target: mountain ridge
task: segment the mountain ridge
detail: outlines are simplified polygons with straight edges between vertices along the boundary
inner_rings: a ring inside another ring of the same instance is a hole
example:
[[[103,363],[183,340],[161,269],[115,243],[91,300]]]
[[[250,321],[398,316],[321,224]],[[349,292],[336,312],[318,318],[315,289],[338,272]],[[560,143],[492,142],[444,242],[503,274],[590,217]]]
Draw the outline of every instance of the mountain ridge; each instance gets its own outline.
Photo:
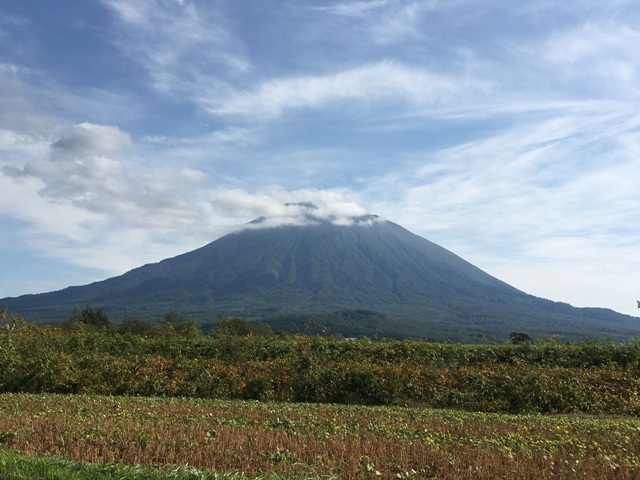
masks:
[[[0,300],[12,311],[38,321],[60,321],[68,318],[73,306],[89,304],[102,308],[116,321],[129,317],[158,319],[170,308],[208,323],[220,315],[268,321],[282,328],[283,318],[324,318],[327,323],[350,315],[343,312],[366,311],[363,322],[384,319],[385,327],[379,329],[398,337],[426,337],[439,340],[452,339],[470,341],[485,334],[503,340],[512,331],[525,331],[537,336],[559,335],[564,339],[575,339],[586,334],[599,338],[628,338],[640,334],[637,318],[604,309],[580,309],[527,294],[490,275],[451,252],[389,221],[373,215],[353,216],[351,223],[318,217],[311,208],[300,208],[305,212],[304,225],[283,222],[279,219],[256,219],[242,229],[224,236],[196,250],[133,269],[122,275],[82,286],[69,287],[59,291]]]

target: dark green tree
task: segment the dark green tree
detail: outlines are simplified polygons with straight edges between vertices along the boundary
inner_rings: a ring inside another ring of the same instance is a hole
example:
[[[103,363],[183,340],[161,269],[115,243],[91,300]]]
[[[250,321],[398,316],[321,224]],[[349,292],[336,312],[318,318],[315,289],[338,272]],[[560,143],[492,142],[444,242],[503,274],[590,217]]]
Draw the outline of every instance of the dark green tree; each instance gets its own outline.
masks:
[[[194,320],[181,315],[173,309],[169,309],[160,323],[160,332],[169,335],[175,335],[187,338],[195,338],[200,337],[202,333],[198,322]]]
[[[154,334],[157,328],[150,322],[146,320],[134,318],[130,318],[126,319],[117,326],[117,332],[123,334],[130,334],[142,336],[150,336]]]
[[[517,344],[530,343],[534,340],[527,334],[522,332],[511,332],[509,335],[512,344]]]
[[[100,308],[94,308],[88,305],[81,311],[75,305],[72,314],[67,322],[67,326],[74,327],[84,327],[95,330],[101,330],[105,331],[110,329],[112,326],[107,314]]]
[[[215,324],[216,331],[215,332],[220,335],[243,336],[252,335],[266,337],[273,335],[273,331],[269,325],[261,322],[250,322],[246,319],[237,317],[227,318],[219,316]]]

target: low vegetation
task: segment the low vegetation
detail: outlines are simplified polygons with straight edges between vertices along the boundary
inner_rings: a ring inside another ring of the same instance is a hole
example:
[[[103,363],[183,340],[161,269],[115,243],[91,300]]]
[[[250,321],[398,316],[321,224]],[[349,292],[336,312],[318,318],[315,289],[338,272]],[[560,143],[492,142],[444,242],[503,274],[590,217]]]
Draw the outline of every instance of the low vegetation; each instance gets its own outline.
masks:
[[[640,473],[640,420],[596,418],[574,416],[508,415],[398,407],[371,407],[348,405],[320,405],[210,400],[88,396],[0,394],[0,438],[3,448],[26,455],[51,455],[71,461],[87,461],[97,465],[149,465],[158,467],[165,475],[177,465],[189,465],[194,478],[206,478],[204,472],[250,477],[371,479],[382,478],[493,479],[497,478],[534,479],[637,478]]]
[[[220,329],[205,338],[190,320],[171,317],[148,334],[123,333],[109,329],[102,323],[72,322],[64,327],[36,326],[15,318],[6,318],[0,333],[0,392],[52,393],[184,397],[230,399],[254,399],[267,401],[385,405],[416,405],[490,412],[519,413],[574,413],[640,415],[640,342],[634,340],[624,343],[590,341],[566,344],[553,340],[484,345],[434,344],[421,341],[396,341],[346,340],[342,338],[299,335],[281,336],[264,329],[252,330],[247,322],[222,320]]]

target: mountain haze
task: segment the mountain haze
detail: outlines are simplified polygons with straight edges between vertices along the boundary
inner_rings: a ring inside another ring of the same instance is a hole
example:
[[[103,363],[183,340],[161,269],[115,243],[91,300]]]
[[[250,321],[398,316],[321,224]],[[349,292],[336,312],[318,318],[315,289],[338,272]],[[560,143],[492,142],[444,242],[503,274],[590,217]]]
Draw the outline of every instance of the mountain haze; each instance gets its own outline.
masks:
[[[560,335],[563,339],[606,338],[626,338],[640,334],[637,318],[604,309],[578,308],[528,295],[487,274],[449,251],[390,222],[373,215],[365,215],[339,220],[314,216],[313,205],[297,204],[306,208],[301,222],[264,218],[256,219],[244,228],[189,253],[137,268],[123,275],[84,286],[70,287],[60,291],[0,300],[12,311],[35,321],[59,321],[68,318],[74,305],[102,307],[115,322],[128,317],[158,319],[169,309],[205,321],[212,321],[218,314],[264,320],[281,329],[301,329],[308,320],[323,323],[329,330],[347,335],[368,334],[376,336],[427,337],[436,340],[477,340],[482,335],[502,340],[512,331],[522,331],[534,336]]]

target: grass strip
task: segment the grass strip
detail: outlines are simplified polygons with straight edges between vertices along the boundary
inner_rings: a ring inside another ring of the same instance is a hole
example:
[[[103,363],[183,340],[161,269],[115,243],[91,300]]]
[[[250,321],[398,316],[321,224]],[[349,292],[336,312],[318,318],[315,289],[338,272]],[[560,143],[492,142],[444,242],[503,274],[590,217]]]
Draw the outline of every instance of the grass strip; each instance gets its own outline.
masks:
[[[52,456],[37,456],[25,455],[10,451],[0,450],[0,477],[4,480],[121,480],[239,480],[248,478],[241,474],[218,474],[204,471],[188,466],[163,469],[142,465],[130,466],[115,464],[94,464],[86,462],[75,462]]]

